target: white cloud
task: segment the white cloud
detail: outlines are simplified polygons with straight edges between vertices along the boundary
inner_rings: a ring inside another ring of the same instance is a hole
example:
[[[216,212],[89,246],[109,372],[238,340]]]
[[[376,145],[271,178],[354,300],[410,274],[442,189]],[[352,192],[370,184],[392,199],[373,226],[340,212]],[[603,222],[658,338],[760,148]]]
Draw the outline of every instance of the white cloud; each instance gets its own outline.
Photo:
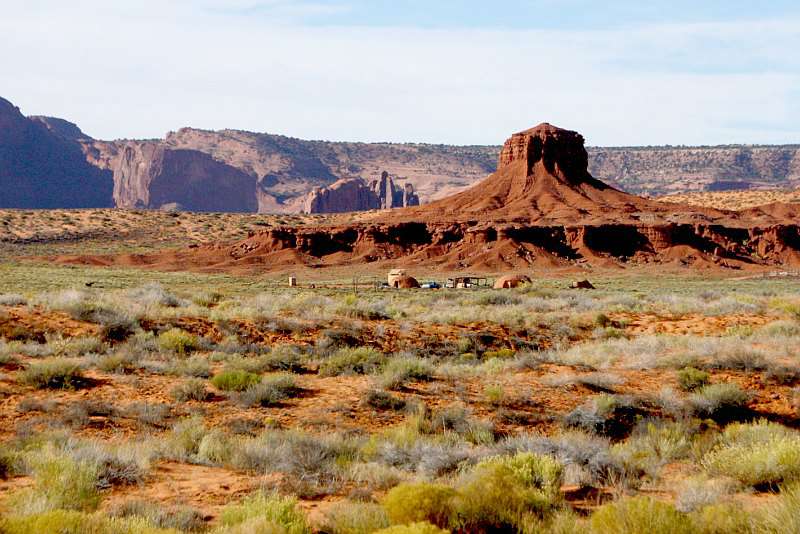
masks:
[[[649,27],[627,32],[527,31],[342,27],[307,27],[291,21],[305,9],[329,9],[330,5],[313,2],[200,0],[117,2],[44,0],[30,3],[12,1],[0,23],[0,67],[5,74],[0,93],[28,113],[57,115],[76,121],[86,132],[99,137],[155,137],[185,125],[209,128],[238,128],[311,138],[469,143],[499,143],[511,132],[545,120],[581,131],[592,144],[625,144],[753,142],[796,142],[800,135],[800,111],[794,103],[800,85],[799,60],[791,51],[800,49],[800,23],[795,20]],[[346,2],[332,7],[347,10]]]

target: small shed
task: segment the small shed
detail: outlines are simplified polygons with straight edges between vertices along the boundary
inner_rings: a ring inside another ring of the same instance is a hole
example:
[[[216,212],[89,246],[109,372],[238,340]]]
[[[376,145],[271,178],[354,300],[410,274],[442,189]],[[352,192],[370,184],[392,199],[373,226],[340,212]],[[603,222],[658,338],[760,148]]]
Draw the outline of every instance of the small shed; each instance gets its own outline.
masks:
[[[495,282],[493,287],[496,289],[500,289],[515,288],[521,285],[525,284],[529,284],[532,282],[531,278],[526,275],[522,274],[516,274],[514,275],[508,275],[498,278]]]
[[[406,276],[401,276],[395,279],[391,287],[404,289],[419,288],[420,286],[419,282],[414,278],[410,276],[404,275]]]
[[[395,282],[399,279],[407,276],[406,270],[397,268],[390,270],[388,274],[387,281],[390,287],[396,287]]]
[[[486,287],[488,286],[486,278],[477,276],[459,276],[452,278],[448,278],[445,287],[450,288],[462,289],[469,288]]]
[[[295,275],[290,275],[288,279],[288,283],[289,287],[296,287],[297,285],[297,279]]]

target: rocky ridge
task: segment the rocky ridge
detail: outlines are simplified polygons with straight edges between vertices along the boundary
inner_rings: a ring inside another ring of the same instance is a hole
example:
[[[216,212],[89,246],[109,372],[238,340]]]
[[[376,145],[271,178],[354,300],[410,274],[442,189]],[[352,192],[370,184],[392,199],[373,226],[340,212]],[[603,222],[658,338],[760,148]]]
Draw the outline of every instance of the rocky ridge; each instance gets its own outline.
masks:
[[[192,210],[201,208],[282,213],[301,212],[309,193],[355,177],[379,176],[385,170],[401,192],[410,184],[421,203],[432,202],[471,187],[496,170],[501,147],[381,143],[352,143],[302,140],[289,137],[232,130],[210,131],[186,128],[170,133],[163,139],[145,141],[129,140],[107,141],[93,139],[73,123],[53,117],[26,117],[4,99],[0,111],[5,128],[0,137],[3,168],[0,172],[7,186],[0,197],[0,207],[79,207],[180,205]],[[588,172],[603,182],[630,193],[654,196],[684,192],[730,189],[786,189],[800,186],[800,146],[740,146],[708,147],[654,147],[588,148],[587,155]],[[161,198],[145,190],[152,184],[169,184],[170,198]],[[370,203],[348,205],[346,198],[332,203],[338,209],[357,209]],[[232,184],[243,182],[242,175],[247,175],[254,185],[247,184],[241,193],[232,192]],[[218,202],[199,202],[198,197],[221,196]],[[162,169],[158,177],[149,177],[153,169]],[[176,165],[162,165],[164,156]],[[397,203],[392,195],[392,205],[407,205],[413,202]],[[178,174],[167,174],[173,168]]]
[[[800,206],[781,204],[739,212],[732,212],[659,202],[624,193],[592,177],[587,168],[588,157],[581,135],[546,124],[512,135],[499,154],[498,171],[466,191],[427,205],[372,213],[359,222],[337,226],[272,227],[234,244],[209,245],[167,254],[86,259],[72,258],[64,261],[122,263],[166,269],[176,268],[215,271],[270,271],[303,265],[313,267],[370,264],[499,272],[534,266],[547,267],[579,264],[596,267],[659,264],[715,269],[765,269],[774,266],[800,265],[800,229],[796,222]]]
[[[394,181],[385,170],[380,178],[369,183],[360,178],[342,179],[327,187],[317,187],[299,200],[301,212],[310,214],[315,213],[338,213],[407,207],[419,205],[419,198],[415,192],[412,184],[407,183],[402,187],[396,186]]]

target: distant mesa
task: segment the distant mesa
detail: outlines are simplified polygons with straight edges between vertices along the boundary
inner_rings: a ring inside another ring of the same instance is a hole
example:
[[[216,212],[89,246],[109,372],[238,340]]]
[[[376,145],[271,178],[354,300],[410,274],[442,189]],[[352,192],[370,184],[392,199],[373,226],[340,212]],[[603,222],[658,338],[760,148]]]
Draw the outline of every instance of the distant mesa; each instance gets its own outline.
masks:
[[[541,168],[551,164],[551,154],[561,155],[552,161],[553,177],[579,180],[578,197],[559,199],[544,194],[535,207],[509,203],[519,191],[498,189],[498,195],[463,200],[466,205],[437,205],[439,210],[481,212],[503,206],[501,217],[524,213],[575,214],[588,200],[619,209],[612,190],[655,196],[720,189],[786,189],[800,186],[800,145],[695,147],[592,147],[587,149],[566,131],[546,124],[514,135],[505,146],[456,146],[407,143],[357,143],[302,140],[285,136],[226,129],[217,131],[183,128],[167,134],[163,139],[106,141],[92,138],[70,121],[46,116],[25,117],[8,101],[0,100],[0,187],[0,207],[63,208],[75,207],[140,206],[156,209],[165,204],[177,203],[192,211],[217,210],[266,213],[337,212],[344,210],[374,210],[430,204],[471,187],[504,166],[513,167],[541,149]],[[601,179],[608,187],[581,181],[581,173]],[[392,190],[380,176],[386,170],[396,189]],[[340,181],[364,180],[342,187]],[[502,187],[501,179],[491,186]]]

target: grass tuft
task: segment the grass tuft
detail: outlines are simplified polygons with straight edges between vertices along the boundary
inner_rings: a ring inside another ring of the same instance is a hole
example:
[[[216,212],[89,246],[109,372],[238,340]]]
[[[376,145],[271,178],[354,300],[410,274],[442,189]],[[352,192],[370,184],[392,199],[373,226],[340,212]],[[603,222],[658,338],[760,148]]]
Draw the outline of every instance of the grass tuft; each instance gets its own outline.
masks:
[[[30,364],[27,368],[20,372],[19,378],[20,382],[38,389],[77,389],[86,385],[86,382],[79,364],[75,361],[63,358],[55,358]]]

